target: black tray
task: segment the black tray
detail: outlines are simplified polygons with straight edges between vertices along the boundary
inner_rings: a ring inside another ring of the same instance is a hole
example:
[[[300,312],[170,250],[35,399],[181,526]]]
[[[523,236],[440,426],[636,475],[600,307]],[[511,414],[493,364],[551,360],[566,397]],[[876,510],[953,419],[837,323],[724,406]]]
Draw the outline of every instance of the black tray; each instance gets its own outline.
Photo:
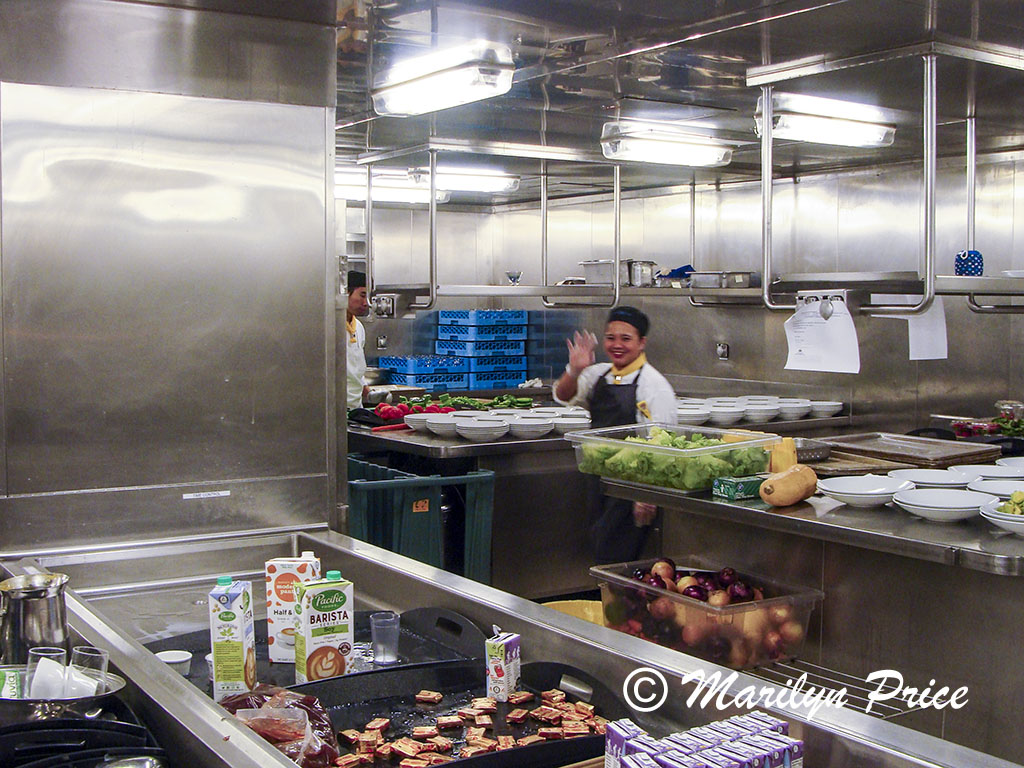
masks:
[[[119,758],[138,757],[148,756],[162,759],[166,762],[169,758],[163,750],[155,748],[141,748],[124,747],[118,748],[85,751],[58,755],[23,764],[18,768],[97,768],[108,762]]]
[[[128,747],[142,748],[148,745],[148,733],[142,726],[123,723],[82,719],[76,720],[59,719],[32,722],[0,728],[0,767],[13,768],[45,758],[83,751]]]
[[[352,729],[362,731],[366,723],[375,717],[391,718],[391,727],[384,735],[389,740],[409,734],[414,725],[433,725],[437,715],[454,713],[456,708],[469,705],[471,697],[486,696],[485,667],[482,660],[438,664],[426,664],[333,678],[291,687],[295,692],[316,696],[327,710],[337,731]],[[596,713],[609,720],[630,716],[626,707],[604,684],[584,672],[563,664],[548,662],[533,662],[522,665],[521,688],[538,693],[537,701],[522,706],[531,709],[538,705],[540,691],[562,687],[570,693],[570,701],[583,698],[596,707]],[[466,759],[476,768],[550,768],[601,756],[605,747],[603,735],[549,741],[527,747],[489,753]],[[494,728],[488,735],[511,734],[517,737],[536,732],[539,723],[531,719],[521,727],[506,724],[505,714],[516,705],[498,704],[498,711],[492,715]],[[445,697],[439,705],[415,704],[415,693],[424,689],[441,692]],[[464,728],[440,732],[455,743],[454,754],[464,743]],[[389,760],[376,759],[376,767],[381,768],[391,765]]]
[[[483,657],[485,636],[479,628],[460,614],[441,608],[421,608],[407,611],[401,615],[398,667],[426,662],[454,661]],[[212,696],[212,684],[209,680],[205,655],[211,651],[209,631],[199,631],[148,643],[146,647],[154,653],[164,650],[186,650],[193,654],[188,678],[194,685]],[[257,621],[255,627],[257,658],[257,678],[258,682],[287,687],[295,683],[295,664],[269,661],[266,621]],[[357,611],[355,615],[354,643],[369,645],[371,641],[369,618],[371,611]],[[396,665],[381,666],[370,664],[369,669],[393,669]]]

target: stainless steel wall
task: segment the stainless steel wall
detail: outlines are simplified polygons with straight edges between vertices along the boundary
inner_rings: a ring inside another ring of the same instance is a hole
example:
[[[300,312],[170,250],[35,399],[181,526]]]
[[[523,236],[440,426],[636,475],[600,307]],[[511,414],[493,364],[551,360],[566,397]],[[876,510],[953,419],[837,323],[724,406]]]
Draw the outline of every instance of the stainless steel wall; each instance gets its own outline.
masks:
[[[8,552],[253,528],[305,525],[326,521],[334,494],[333,360],[334,216],[327,203],[333,159],[332,30],[314,25],[96,0],[0,4],[0,236],[3,366],[3,464],[0,468],[0,548]]]

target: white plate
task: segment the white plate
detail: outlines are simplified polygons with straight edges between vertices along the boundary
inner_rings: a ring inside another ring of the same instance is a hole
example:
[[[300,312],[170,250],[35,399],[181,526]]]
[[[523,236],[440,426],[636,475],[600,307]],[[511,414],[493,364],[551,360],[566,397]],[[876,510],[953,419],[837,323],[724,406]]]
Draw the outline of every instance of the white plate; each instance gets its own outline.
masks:
[[[832,416],[839,413],[843,407],[843,403],[838,401],[811,401],[811,413],[815,416],[820,418]]]
[[[554,429],[554,420],[549,418],[540,417],[531,415],[523,415],[514,419],[509,422],[510,433],[515,437],[525,439],[538,438],[548,434]]]
[[[910,481],[918,488],[966,488],[971,479],[961,473],[949,470],[935,469],[901,469],[888,472],[888,476],[896,479]]]
[[[571,431],[585,430],[590,428],[591,423],[589,418],[580,418],[572,416],[560,416],[553,420],[554,431],[561,435]]]
[[[967,476],[969,481],[977,479],[988,479],[1001,480],[1011,479],[1024,478],[1024,467],[1016,467],[1000,465],[954,465],[951,469]]]
[[[737,408],[712,408],[710,415],[710,421],[714,424],[722,426],[727,426],[735,423],[741,420],[744,416],[744,410]]]
[[[1024,479],[1015,481],[1013,480],[1000,480],[979,479],[969,482],[968,489],[997,496],[1001,499],[1009,499],[1012,493],[1016,491],[1024,491]]]
[[[916,489],[897,493],[893,496],[893,502],[912,514],[936,522],[954,522],[970,518],[979,514],[981,505],[997,497],[973,491],[948,489]]]
[[[439,436],[446,437],[452,437],[456,436],[456,420],[449,414],[431,414],[426,423],[429,431]]]
[[[476,423],[456,422],[456,430],[458,435],[473,442],[491,442],[499,439],[509,432],[509,425],[507,421],[500,419],[486,420],[493,423],[483,423],[483,418]]]
[[[419,431],[423,432],[428,431],[427,423],[427,419],[434,414],[428,413],[411,413],[404,416],[404,422],[415,431]]]
[[[681,410],[677,412],[677,420],[679,424],[686,425],[699,425],[707,422],[710,417],[710,411],[685,411]]]
[[[832,478],[818,481],[818,490],[829,497],[853,507],[870,507],[881,506],[892,501],[894,494],[900,491],[912,490],[915,486],[907,481],[902,481],[885,476],[867,475]]]
[[[799,406],[805,406],[810,408],[812,400],[802,398],[779,398],[779,403],[780,407]]]
[[[996,460],[997,465],[1024,469],[1024,456],[1013,457],[1001,458]]]
[[[1004,517],[997,517],[989,514],[983,511],[980,515],[985,519],[1000,528],[1020,536],[1024,537],[1024,516],[1018,521],[1005,519]]]
[[[780,417],[785,420],[795,420],[803,418],[809,414],[811,410],[811,406],[790,406],[785,404],[781,404],[779,409],[780,411]]]

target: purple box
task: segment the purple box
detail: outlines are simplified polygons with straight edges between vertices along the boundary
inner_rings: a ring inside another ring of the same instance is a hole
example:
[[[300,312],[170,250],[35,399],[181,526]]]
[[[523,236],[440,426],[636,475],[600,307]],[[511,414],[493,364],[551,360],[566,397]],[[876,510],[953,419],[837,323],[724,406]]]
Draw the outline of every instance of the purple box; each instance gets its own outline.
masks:
[[[740,729],[744,730],[747,733],[754,734],[763,732],[768,730],[772,730],[772,726],[766,722],[749,714],[734,716],[725,721]]]
[[[674,745],[678,749],[686,754],[693,754],[715,745],[695,735],[690,731],[670,735],[664,739]]]
[[[643,753],[652,756],[659,754],[669,748],[664,745],[661,740],[658,740],[645,733],[627,740],[624,746],[623,755],[630,755],[639,753]]]
[[[769,725],[770,729],[782,734],[788,734],[789,730],[788,722],[774,717],[766,713],[758,711],[751,711],[748,716],[761,721]]]
[[[742,740],[742,743],[749,745],[763,752],[766,762],[765,761],[766,768],[784,768],[785,764],[786,751],[786,747],[763,738],[759,734],[749,736]]]
[[[675,749],[660,754],[654,757],[655,763],[662,768],[700,768],[700,763],[692,759],[691,756],[684,753],[681,750]]]
[[[690,729],[688,733],[696,736],[712,744],[713,747],[729,741],[729,738],[717,730],[708,726],[703,726]]]
[[[747,768],[740,761],[714,747],[703,751],[694,756],[698,760],[702,761],[712,768]]]
[[[760,735],[771,743],[777,743],[783,746],[785,750],[785,764],[791,768],[802,768],[803,764],[804,748],[804,743],[800,740],[791,737],[785,734],[780,734],[772,732]]]
[[[629,719],[622,719],[607,724],[605,735],[605,768],[620,768],[620,760],[623,756],[625,743],[630,739],[646,733]]]
[[[730,741],[738,739],[749,732],[727,721],[717,721],[710,724],[706,727],[722,734]]]
[[[650,755],[643,753],[635,753],[628,755],[623,755],[620,760],[620,764],[622,768],[659,768],[659,766]]]
[[[718,747],[721,751],[742,761],[745,768],[765,768],[765,757],[762,752],[753,747],[746,745],[741,741],[733,741]]]

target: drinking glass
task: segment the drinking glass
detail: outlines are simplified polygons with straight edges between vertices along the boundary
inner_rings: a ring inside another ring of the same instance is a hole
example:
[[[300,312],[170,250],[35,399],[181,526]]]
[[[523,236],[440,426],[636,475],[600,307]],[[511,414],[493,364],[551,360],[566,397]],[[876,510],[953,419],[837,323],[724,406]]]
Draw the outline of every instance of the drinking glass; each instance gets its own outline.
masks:
[[[26,697],[33,699],[58,699],[63,697],[65,669],[67,654],[64,648],[41,646],[29,649],[25,685]]]
[[[76,646],[72,651],[69,665],[66,673],[64,694],[66,698],[75,698],[94,695],[106,690],[106,678],[109,656],[105,650],[90,646]]]
[[[390,611],[371,613],[371,632],[375,663],[384,665],[398,663],[398,647],[400,624],[400,615]]]

